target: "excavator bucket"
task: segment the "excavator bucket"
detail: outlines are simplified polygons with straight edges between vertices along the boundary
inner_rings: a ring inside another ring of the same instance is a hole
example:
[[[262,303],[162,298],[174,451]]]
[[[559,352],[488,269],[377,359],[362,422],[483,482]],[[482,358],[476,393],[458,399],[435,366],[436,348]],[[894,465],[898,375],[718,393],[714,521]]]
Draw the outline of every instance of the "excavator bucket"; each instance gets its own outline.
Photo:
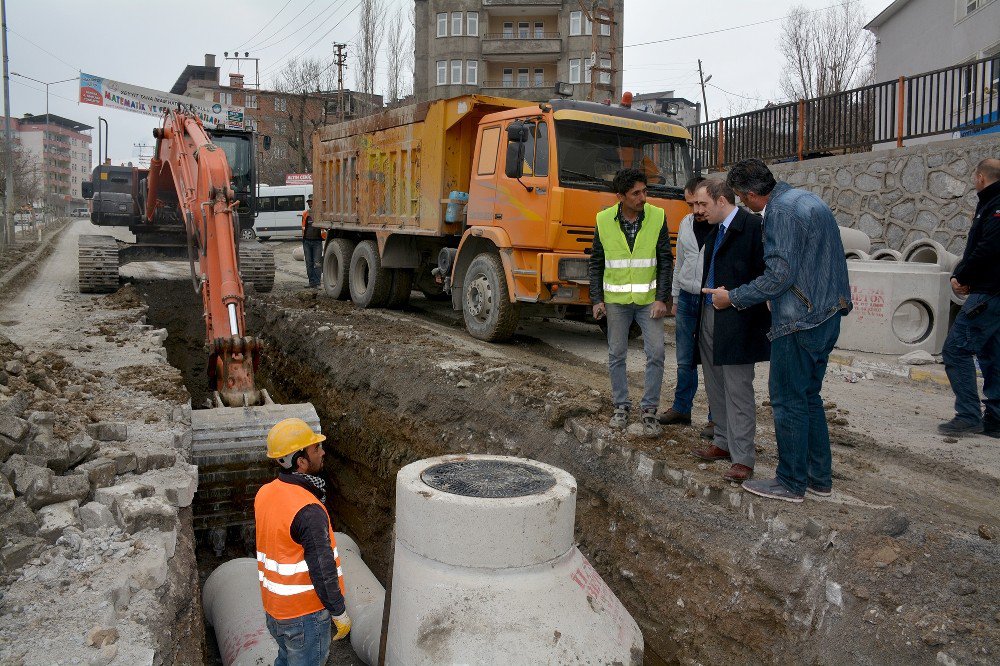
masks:
[[[287,418],[297,417],[309,424],[315,432],[320,432],[320,421],[312,403],[288,404],[271,404],[243,407],[217,407],[192,411],[192,444],[193,462],[198,465],[200,474],[214,471],[234,463],[266,462],[266,440],[268,432],[277,422]]]

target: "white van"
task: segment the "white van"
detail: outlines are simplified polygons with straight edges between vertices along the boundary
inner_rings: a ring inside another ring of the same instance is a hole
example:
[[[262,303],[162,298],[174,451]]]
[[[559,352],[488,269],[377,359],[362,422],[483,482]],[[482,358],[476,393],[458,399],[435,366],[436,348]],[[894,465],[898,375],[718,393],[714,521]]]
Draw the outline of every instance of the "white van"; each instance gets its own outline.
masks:
[[[262,240],[272,238],[302,238],[302,212],[307,209],[306,200],[313,192],[313,185],[309,185],[275,186],[262,185],[258,187],[257,206],[258,213],[254,225],[256,236]]]

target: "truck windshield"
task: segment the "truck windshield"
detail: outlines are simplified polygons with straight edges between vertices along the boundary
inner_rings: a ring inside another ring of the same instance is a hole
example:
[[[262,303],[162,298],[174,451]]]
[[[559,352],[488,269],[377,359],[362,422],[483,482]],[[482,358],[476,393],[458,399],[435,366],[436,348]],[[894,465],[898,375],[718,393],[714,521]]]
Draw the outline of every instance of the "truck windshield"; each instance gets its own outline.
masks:
[[[616,171],[625,168],[639,168],[647,175],[649,190],[677,190],[682,188],[690,175],[690,162],[686,142],[681,139],[577,121],[563,120],[556,123],[560,183],[609,190]]]

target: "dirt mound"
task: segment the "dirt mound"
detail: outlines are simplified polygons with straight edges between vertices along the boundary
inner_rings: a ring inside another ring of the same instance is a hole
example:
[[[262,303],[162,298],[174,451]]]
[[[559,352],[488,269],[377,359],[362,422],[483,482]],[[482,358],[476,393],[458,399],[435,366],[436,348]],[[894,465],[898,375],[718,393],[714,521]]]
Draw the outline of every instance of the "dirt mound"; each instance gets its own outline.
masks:
[[[106,308],[124,310],[137,308],[142,306],[142,298],[137,288],[128,282],[114,293],[104,297],[103,304]]]

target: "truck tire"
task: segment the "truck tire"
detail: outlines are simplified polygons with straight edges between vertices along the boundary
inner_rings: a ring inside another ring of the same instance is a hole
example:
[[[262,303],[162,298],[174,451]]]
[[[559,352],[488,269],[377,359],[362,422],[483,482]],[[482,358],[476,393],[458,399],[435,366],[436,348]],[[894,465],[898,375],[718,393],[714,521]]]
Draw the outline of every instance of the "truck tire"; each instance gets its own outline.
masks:
[[[325,249],[323,259],[322,284],[326,295],[337,300],[348,300],[351,296],[349,286],[349,275],[352,256],[356,245],[350,240],[342,238],[335,238],[328,243]]]
[[[392,276],[390,271],[382,268],[381,261],[375,241],[366,240],[357,244],[351,256],[349,279],[349,288],[352,301],[361,308],[372,308],[384,306],[388,300],[392,283]]]
[[[475,257],[468,268],[463,284],[462,307],[466,328],[473,337],[490,342],[500,342],[509,339],[516,329],[519,317],[518,304],[509,300],[509,293],[501,260],[497,255],[490,253],[482,253]]]
[[[413,281],[413,273],[412,269],[396,269],[391,270],[392,276],[392,285],[386,307],[393,309],[401,309],[409,302]]]

